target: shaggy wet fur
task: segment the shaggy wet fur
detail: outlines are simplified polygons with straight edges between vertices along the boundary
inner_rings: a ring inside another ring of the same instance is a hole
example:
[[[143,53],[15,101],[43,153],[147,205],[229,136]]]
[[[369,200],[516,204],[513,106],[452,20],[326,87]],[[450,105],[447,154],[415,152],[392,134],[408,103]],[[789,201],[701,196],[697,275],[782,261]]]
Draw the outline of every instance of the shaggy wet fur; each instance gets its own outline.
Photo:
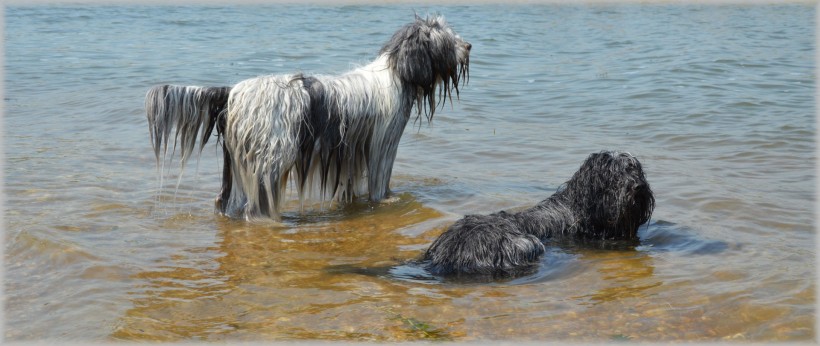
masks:
[[[628,153],[605,151],[591,154],[569,181],[560,187],[556,193],[533,207],[518,213],[500,212],[488,215],[469,215],[450,226],[430,247],[423,256],[427,269],[435,275],[470,274],[501,276],[513,276],[528,272],[538,265],[540,258],[545,252],[543,242],[550,238],[565,237],[576,239],[637,240],[637,229],[650,219],[654,206],[654,198],[639,161]]]
[[[436,110],[455,94],[459,97],[459,86],[466,84],[469,77],[469,57],[471,45],[454,32],[441,16],[416,19],[399,29],[382,48],[373,62],[339,75],[268,75],[244,80],[233,86],[220,88],[161,85],[150,89],[146,97],[146,111],[157,161],[164,164],[169,142],[173,142],[172,156],[178,144],[182,153],[180,163],[183,168],[198,140],[203,146],[217,123],[217,134],[223,136],[224,165],[222,187],[215,204],[218,212],[234,217],[279,219],[288,181],[293,178],[300,200],[312,195],[321,200],[350,201],[357,196],[366,195],[373,202],[386,197],[399,142],[414,108],[431,121]]]

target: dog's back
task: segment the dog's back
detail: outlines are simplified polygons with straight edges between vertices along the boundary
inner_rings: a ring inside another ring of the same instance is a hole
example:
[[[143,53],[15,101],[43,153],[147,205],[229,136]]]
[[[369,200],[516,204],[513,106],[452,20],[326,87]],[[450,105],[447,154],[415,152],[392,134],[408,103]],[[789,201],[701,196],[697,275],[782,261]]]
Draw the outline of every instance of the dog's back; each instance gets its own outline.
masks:
[[[424,260],[429,261],[426,267],[434,275],[450,275],[457,274],[503,276],[514,276],[528,271],[537,265],[545,250],[544,246],[537,237],[521,232],[517,223],[512,215],[502,211],[491,215],[469,215],[453,224],[438,238],[433,243],[424,256]]]
[[[497,275],[513,276],[531,271],[538,263],[545,250],[541,241],[557,237],[570,239],[636,240],[638,227],[648,221],[654,208],[654,198],[639,161],[629,153],[603,151],[591,154],[576,173],[553,195],[531,208],[515,214],[500,212],[488,215],[469,215],[449,227],[431,246],[425,253],[423,259],[427,261],[426,268],[435,275]]]

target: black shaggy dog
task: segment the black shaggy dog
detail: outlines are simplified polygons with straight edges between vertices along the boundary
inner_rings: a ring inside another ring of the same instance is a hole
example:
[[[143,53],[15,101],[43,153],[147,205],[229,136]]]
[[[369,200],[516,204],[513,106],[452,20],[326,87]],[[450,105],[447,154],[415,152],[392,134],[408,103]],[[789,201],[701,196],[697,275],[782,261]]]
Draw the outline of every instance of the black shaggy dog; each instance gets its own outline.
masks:
[[[636,240],[638,227],[650,219],[654,206],[654,198],[639,161],[628,153],[606,151],[591,154],[569,181],[562,185],[556,193],[533,207],[518,213],[508,213],[504,211],[488,215],[469,215],[450,226],[430,247],[423,256],[427,270],[436,275],[470,274],[501,276],[513,276],[531,271],[538,263],[545,250],[543,242],[549,238],[568,237],[575,239]]]

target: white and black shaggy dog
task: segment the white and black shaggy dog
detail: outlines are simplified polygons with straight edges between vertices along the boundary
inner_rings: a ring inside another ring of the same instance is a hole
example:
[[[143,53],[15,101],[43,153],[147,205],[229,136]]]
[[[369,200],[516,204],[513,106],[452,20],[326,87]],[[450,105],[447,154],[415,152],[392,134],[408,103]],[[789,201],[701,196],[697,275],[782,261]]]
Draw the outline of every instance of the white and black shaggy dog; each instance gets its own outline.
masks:
[[[386,197],[399,142],[414,107],[430,121],[437,107],[452,97],[469,78],[469,56],[471,45],[454,32],[441,16],[422,18],[416,16],[415,20],[399,29],[381,49],[377,58],[369,64],[337,76],[317,75],[270,75],[244,80],[232,87],[155,86],[148,91],[145,103],[152,143],[159,166],[161,153],[164,166],[169,142],[173,142],[172,157],[178,143],[180,150],[180,164],[183,168],[199,140],[201,151],[215,127],[223,142],[224,165],[221,191],[216,199],[216,210],[224,214],[249,219],[258,217],[278,219],[289,177],[294,179],[300,201],[308,192],[323,200],[349,201],[367,192],[370,201],[379,201]]]
[[[577,239],[636,240],[638,227],[650,219],[654,206],[654,198],[639,161],[628,153],[605,151],[591,154],[569,181],[560,187],[556,193],[531,208],[518,213],[500,212],[488,215],[468,215],[451,226],[435,240],[423,256],[426,268],[432,273],[438,275],[475,275],[514,276],[532,271],[545,251],[543,242],[550,238],[565,237]]]

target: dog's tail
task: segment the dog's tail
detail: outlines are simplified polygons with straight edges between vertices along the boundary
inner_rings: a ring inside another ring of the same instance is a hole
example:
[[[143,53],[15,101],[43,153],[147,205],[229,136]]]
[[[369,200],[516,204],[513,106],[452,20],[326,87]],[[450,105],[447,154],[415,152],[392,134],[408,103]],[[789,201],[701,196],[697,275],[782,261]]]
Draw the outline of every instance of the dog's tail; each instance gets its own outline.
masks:
[[[179,145],[181,168],[185,165],[196,146],[200,142],[200,152],[209,139],[228,101],[230,87],[208,87],[165,85],[153,86],[147,93],[145,100],[145,106],[152,146],[154,150],[158,165],[163,162],[168,153],[168,146],[172,141],[171,160]],[[218,136],[223,128],[218,126]],[[171,136],[173,130],[173,140]]]

